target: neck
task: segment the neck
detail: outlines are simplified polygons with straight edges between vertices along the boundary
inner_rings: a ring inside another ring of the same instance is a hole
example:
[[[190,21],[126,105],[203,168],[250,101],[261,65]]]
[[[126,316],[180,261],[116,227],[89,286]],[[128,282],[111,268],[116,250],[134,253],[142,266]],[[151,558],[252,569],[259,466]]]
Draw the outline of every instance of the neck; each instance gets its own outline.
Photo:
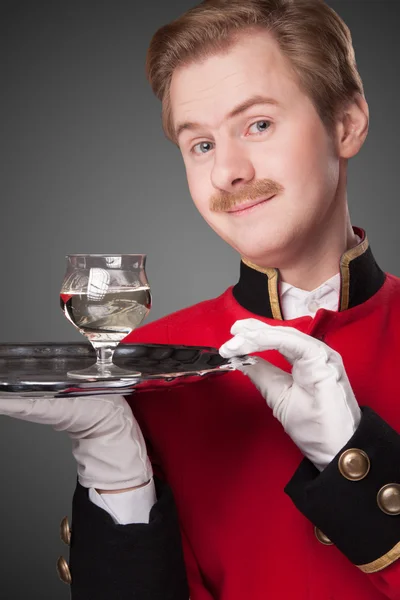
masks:
[[[298,288],[310,291],[316,288],[339,272],[339,266],[340,258],[345,251],[357,245],[357,238],[353,231],[349,216],[345,223],[339,228],[334,228],[330,225],[327,229],[322,228],[306,247],[296,256],[296,260],[290,264],[284,265],[279,269],[281,280],[286,282]]]

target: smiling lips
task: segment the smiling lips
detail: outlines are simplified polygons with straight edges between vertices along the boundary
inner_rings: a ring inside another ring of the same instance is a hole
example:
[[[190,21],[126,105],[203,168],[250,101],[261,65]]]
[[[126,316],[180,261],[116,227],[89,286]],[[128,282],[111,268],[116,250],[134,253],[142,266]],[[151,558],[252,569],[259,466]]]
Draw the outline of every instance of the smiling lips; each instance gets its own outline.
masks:
[[[270,200],[274,197],[274,195],[270,196],[270,197],[253,201],[241,204],[237,206],[235,206],[232,210],[226,211],[230,214],[241,214],[248,211],[249,209],[259,205],[265,203]]]

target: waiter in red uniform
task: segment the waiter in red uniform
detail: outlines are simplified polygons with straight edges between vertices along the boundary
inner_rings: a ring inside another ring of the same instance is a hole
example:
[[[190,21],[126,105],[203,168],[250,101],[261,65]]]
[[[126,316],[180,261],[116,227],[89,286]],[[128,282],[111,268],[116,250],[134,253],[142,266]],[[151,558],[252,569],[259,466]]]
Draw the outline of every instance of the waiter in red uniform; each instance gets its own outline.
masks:
[[[257,363],[220,378],[210,378],[191,385],[103,401],[100,412],[83,410],[85,399],[75,399],[71,410],[64,405],[51,422],[49,405],[45,421],[70,432],[79,466],[73,513],[70,564],[60,562],[61,577],[72,583],[72,598],[219,600],[382,600],[400,600],[400,394],[397,373],[400,351],[400,281],[377,266],[364,229],[351,226],[346,191],[348,160],[359,152],[367,136],[369,115],[349,33],[343,21],[321,0],[208,0],[155,33],[148,52],[147,71],[153,89],[162,102],[164,131],[182,152],[192,199],[204,219],[241,257],[239,281],[219,296],[168,316],[133,333],[124,341],[215,346],[225,358],[254,353]],[[18,418],[35,419],[22,408]]]

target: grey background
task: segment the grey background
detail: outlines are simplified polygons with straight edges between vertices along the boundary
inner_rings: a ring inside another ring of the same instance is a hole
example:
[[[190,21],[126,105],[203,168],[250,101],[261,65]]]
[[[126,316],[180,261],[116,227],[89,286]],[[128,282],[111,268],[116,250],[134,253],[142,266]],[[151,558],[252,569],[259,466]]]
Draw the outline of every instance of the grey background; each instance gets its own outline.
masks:
[[[2,1],[0,12],[1,93],[0,98],[0,244],[2,271],[0,324],[2,342],[45,341],[82,341],[81,337],[63,317],[57,301],[67,253],[87,252],[148,253],[147,271],[155,300],[149,321],[219,293],[237,280],[239,257],[203,222],[191,202],[179,151],[166,140],[161,132],[159,102],[153,97],[144,75],[145,52],[153,32],[196,3],[188,0],[146,2],[122,1]],[[59,581],[54,567],[58,556],[69,552],[59,539],[60,518],[71,513],[71,501],[76,475],[68,438],[46,427],[0,418],[1,473],[0,512],[0,597],[8,600],[34,598],[49,600],[69,598],[69,588]],[[331,0],[330,5],[339,12],[350,27],[371,113],[371,128],[365,148],[350,164],[349,197],[353,223],[366,228],[377,260],[385,270],[400,275],[398,228],[398,157],[400,127],[398,123],[400,40],[398,33],[400,6],[398,0]]]

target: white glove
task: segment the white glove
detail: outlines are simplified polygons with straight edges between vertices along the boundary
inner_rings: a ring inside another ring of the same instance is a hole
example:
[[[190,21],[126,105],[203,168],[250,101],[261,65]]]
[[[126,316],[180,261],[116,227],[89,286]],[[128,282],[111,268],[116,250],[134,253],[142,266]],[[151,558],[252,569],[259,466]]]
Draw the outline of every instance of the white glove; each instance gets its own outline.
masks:
[[[255,366],[236,366],[251,379],[266,400],[274,415],[281,423],[288,434],[308,459],[321,471],[326,467],[354,433],[361,419],[361,412],[346,374],[341,356],[322,342],[291,327],[272,326],[255,319],[237,320],[230,332],[235,336],[220,347],[219,353],[226,358],[268,350],[278,350],[292,365],[292,374],[287,373],[258,356]]]
[[[82,486],[107,490],[122,489],[139,486],[149,481],[152,477],[152,467],[147,455],[146,447],[142,434],[129,406],[122,395],[100,395],[69,398],[28,398],[24,397],[8,398],[0,398],[0,414],[31,422],[50,425],[57,431],[66,431],[72,440],[72,452],[78,464],[78,479]]]

